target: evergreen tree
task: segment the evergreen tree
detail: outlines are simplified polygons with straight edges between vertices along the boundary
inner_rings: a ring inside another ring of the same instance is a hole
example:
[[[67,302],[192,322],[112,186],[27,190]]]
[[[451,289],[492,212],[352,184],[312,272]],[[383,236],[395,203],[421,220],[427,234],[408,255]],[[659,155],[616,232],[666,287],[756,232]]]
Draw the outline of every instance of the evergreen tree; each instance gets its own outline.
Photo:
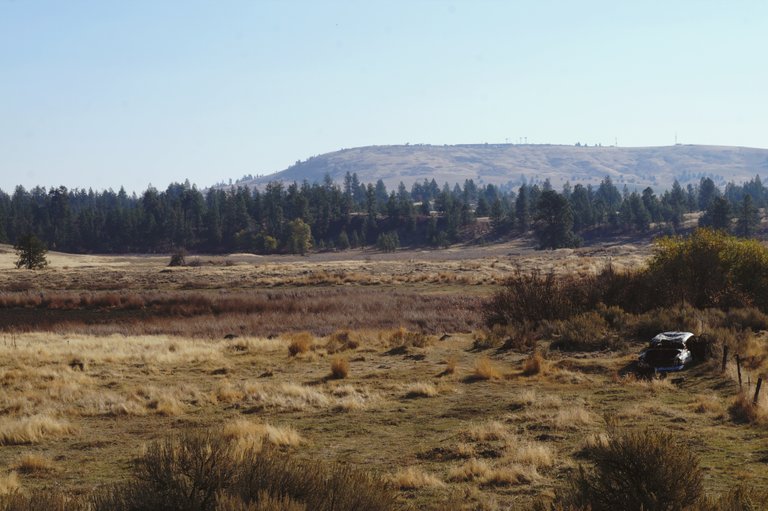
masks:
[[[739,207],[737,229],[738,234],[743,237],[749,237],[753,235],[760,223],[759,211],[753,204],[752,196],[746,193]]]
[[[337,242],[337,247],[341,250],[346,250],[350,248],[350,241],[348,236],[346,230],[342,230],[338,237]]]
[[[629,203],[632,213],[632,220],[634,228],[642,232],[646,232],[650,229],[651,216],[639,194],[635,192],[630,194]]]
[[[661,205],[652,188],[648,187],[642,191],[642,201],[645,208],[648,212],[652,222],[659,222],[662,220],[661,213]]]
[[[616,212],[621,204],[622,198],[621,194],[611,180],[610,176],[606,176],[600,184],[595,194],[597,200],[601,200],[605,205],[609,213],[611,212]]]
[[[396,251],[400,244],[398,235],[396,231],[389,232],[380,234],[377,239],[377,247],[381,250],[385,252],[392,252]]]
[[[541,249],[569,247],[578,245],[578,240],[573,233],[573,216],[569,202],[561,195],[551,189],[542,192],[537,204],[537,214],[534,228]]]
[[[669,197],[668,204],[670,212],[670,220],[674,227],[677,228],[682,224],[683,216],[687,209],[686,206],[686,200],[685,193],[677,180],[675,178]]]
[[[701,179],[699,187],[698,200],[698,206],[699,210],[704,211],[710,208],[713,200],[720,195],[720,192],[711,178],[707,177]]]
[[[518,229],[524,233],[530,228],[530,213],[529,190],[527,185],[523,184],[519,189],[517,198],[515,202],[515,210]]]
[[[699,220],[699,225],[703,227],[710,227],[714,229],[727,231],[730,227],[731,219],[731,212],[730,205],[724,197],[717,197],[712,200],[709,207]]]
[[[574,219],[574,231],[579,232],[594,225],[594,218],[592,206],[587,189],[578,183],[570,194],[570,201]]]
[[[16,264],[16,268],[37,269],[45,268],[48,264],[46,256],[47,250],[44,244],[35,236],[31,234],[27,234],[20,237],[18,241],[14,246],[18,258]]]

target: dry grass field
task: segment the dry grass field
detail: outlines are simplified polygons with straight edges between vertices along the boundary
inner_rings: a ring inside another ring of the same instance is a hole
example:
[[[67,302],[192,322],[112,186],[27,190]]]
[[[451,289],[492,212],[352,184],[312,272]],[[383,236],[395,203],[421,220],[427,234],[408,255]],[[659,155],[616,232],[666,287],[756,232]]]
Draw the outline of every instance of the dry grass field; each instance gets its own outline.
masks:
[[[110,257],[51,255],[49,269],[34,272],[13,269],[10,250],[0,255],[0,311],[0,493],[56,487],[77,495],[128,477],[133,463],[151,441],[176,433],[209,428],[242,445],[271,444],[302,459],[338,462],[377,473],[397,489],[401,502],[416,509],[526,509],[538,498],[552,496],[566,487],[592,447],[608,440],[613,422],[631,430],[651,426],[679,433],[683,448],[699,455],[705,474],[705,491],[716,495],[739,482],[768,488],[768,444],[761,420],[748,424],[733,420],[729,408],[738,398],[738,383],[709,364],[700,364],[676,378],[642,381],[624,373],[641,345],[631,339],[624,349],[591,353],[548,351],[549,339],[541,338],[537,355],[476,348],[483,301],[512,269],[540,267],[565,272],[594,272],[608,261],[623,268],[639,265],[649,253],[648,248],[628,246],[537,253],[511,246],[468,249],[463,258],[451,253],[346,254],[349,260],[325,254],[306,258],[202,257],[203,265],[169,269],[166,257]]]

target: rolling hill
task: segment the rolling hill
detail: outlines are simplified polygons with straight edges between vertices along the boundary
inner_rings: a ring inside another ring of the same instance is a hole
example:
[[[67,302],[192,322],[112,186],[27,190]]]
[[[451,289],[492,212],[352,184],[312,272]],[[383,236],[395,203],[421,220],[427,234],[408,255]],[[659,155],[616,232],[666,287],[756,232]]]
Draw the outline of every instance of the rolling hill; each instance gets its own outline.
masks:
[[[740,147],[686,145],[628,148],[614,147],[549,145],[474,144],[470,145],[408,145],[374,146],[345,149],[312,157],[274,174],[239,180],[237,184],[263,188],[269,181],[295,182],[322,182],[327,173],[335,182],[342,182],[347,172],[356,173],[362,183],[372,183],[380,179],[391,189],[403,182],[409,189],[413,182],[434,179],[440,184],[463,183],[465,179],[473,179],[476,184],[491,184],[516,187],[523,182],[541,182],[548,178],[555,187],[569,181],[573,183],[598,183],[606,176],[611,176],[615,183],[634,189],[650,186],[658,190],[669,188],[675,178],[684,185],[690,182],[698,183],[702,176],[711,177],[720,187],[731,181],[738,183],[768,172],[768,150]]]

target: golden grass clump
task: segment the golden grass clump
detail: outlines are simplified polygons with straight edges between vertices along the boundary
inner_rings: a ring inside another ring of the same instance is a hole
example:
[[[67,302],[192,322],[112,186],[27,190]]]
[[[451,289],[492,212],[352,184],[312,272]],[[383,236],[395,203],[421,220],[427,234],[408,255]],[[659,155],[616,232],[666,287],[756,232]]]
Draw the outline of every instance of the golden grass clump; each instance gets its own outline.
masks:
[[[721,398],[713,392],[706,394],[698,394],[694,396],[694,400],[692,404],[694,412],[701,414],[707,413],[714,414],[721,417],[725,411],[725,406]]]
[[[655,394],[661,391],[674,389],[675,387],[670,378],[661,378],[657,377],[647,378],[639,378],[631,373],[618,379],[618,382],[622,384],[647,389],[650,393]]]
[[[393,485],[400,490],[412,490],[424,488],[440,488],[445,487],[445,483],[436,476],[414,466],[410,466],[400,470],[394,474],[389,478]]]
[[[542,467],[550,467],[554,465],[555,461],[555,455],[552,448],[541,443],[535,442],[526,442],[518,445],[510,457],[517,463],[537,468]]]
[[[46,473],[55,471],[56,467],[53,461],[41,455],[29,453],[22,456],[14,463],[14,469],[18,472],[24,474],[31,474]]]
[[[37,443],[47,438],[56,438],[66,436],[71,434],[76,430],[69,422],[44,414],[19,418],[5,418],[0,421],[0,445],[21,445]]]
[[[309,332],[298,332],[289,335],[290,343],[288,349],[290,356],[295,356],[309,352],[313,346],[314,338]]]
[[[505,440],[510,438],[511,433],[507,427],[500,421],[488,421],[486,422],[472,425],[468,429],[464,431],[464,435],[468,440],[478,442],[497,440]]]
[[[409,385],[406,389],[405,395],[404,397],[409,399],[418,398],[425,398],[434,397],[439,394],[438,388],[434,384],[426,382],[419,382]]]
[[[403,327],[400,327],[389,335],[388,342],[390,347],[395,348],[406,348],[410,347],[421,348],[425,348],[432,344],[432,339],[426,334],[419,332],[413,332],[409,331]]]
[[[10,494],[15,492],[19,490],[20,484],[18,478],[18,474],[15,472],[11,472],[7,474],[0,475],[0,495],[5,495]]]
[[[545,368],[545,360],[539,351],[534,351],[525,361],[523,365],[522,372],[523,376],[531,376],[539,374],[544,372]]]
[[[502,378],[502,374],[495,364],[487,357],[480,357],[475,360],[474,370],[471,376],[472,378],[480,380],[493,380]]]
[[[364,409],[373,401],[377,399],[377,396],[364,388],[362,389],[354,387],[351,385],[341,385],[333,389],[331,393],[335,402],[333,407],[334,411],[347,411]]]
[[[121,396],[113,394],[99,395],[98,398],[90,401],[84,413],[86,415],[99,415],[115,417],[128,416],[142,416],[147,415],[147,408],[140,402],[135,397],[127,399]]]
[[[514,404],[521,407],[538,408],[558,408],[562,406],[563,402],[560,396],[553,394],[543,394],[531,389],[526,389],[514,396],[513,395]]]
[[[605,448],[609,445],[610,437],[607,433],[602,432],[600,433],[592,433],[584,437],[582,444],[583,449],[591,450],[597,448]]]
[[[594,420],[592,415],[585,407],[573,406],[568,408],[560,409],[553,418],[553,425],[558,429],[577,429],[581,426],[592,424]]]
[[[481,481],[481,485],[492,486],[507,486],[517,484],[525,484],[530,483],[540,476],[534,467],[524,466],[517,464],[512,464],[506,466],[494,468]]]
[[[236,442],[243,448],[252,448],[259,449],[265,443],[277,446],[286,447],[297,447],[305,443],[304,439],[292,426],[274,426],[267,423],[258,423],[250,421],[246,419],[237,419],[225,425],[222,430],[221,434],[223,438]]]
[[[184,405],[178,398],[176,394],[167,389],[160,389],[150,386],[146,386],[139,389],[136,393],[137,397],[143,399],[147,409],[159,415],[168,416],[175,416],[184,413],[185,409]]]
[[[455,482],[459,481],[463,482],[468,481],[481,480],[486,478],[491,473],[492,469],[485,461],[473,458],[450,470],[448,475],[448,479]]]
[[[221,403],[232,403],[237,402],[243,399],[244,395],[243,391],[234,386],[229,380],[224,380],[217,386],[215,393],[216,400]]]
[[[450,375],[455,373],[458,366],[458,358],[455,356],[450,356],[445,362],[446,366],[442,374],[445,375]]]
[[[343,379],[348,377],[350,367],[348,359],[345,357],[337,356],[332,359],[331,364],[331,378],[336,379]]]
[[[334,354],[342,351],[353,350],[357,349],[359,347],[360,343],[358,339],[354,338],[349,330],[340,330],[331,334],[328,339],[325,346],[326,350],[329,354]]]
[[[539,477],[534,467],[525,467],[515,463],[499,467],[492,467],[485,461],[472,458],[461,465],[449,471],[449,480],[456,482],[478,481],[481,485],[492,486],[505,486],[516,484],[528,483]]]
[[[282,383],[277,385],[256,383],[248,383],[244,385],[245,399],[249,402],[266,407],[294,411],[299,411],[311,408],[325,408],[331,403],[331,399],[325,394],[313,388],[292,383]]]

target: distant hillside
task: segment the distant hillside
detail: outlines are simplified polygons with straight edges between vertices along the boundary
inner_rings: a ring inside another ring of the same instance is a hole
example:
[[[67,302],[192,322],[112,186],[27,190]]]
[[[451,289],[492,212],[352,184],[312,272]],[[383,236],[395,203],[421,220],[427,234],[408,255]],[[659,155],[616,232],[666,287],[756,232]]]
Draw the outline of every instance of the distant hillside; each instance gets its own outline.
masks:
[[[410,188],[412,182],[435,179],[439,185],[461,183],[470,178],[477,184],[491,184],[517,187],[524,179],[528,182],[540,182],[548,178],[555,187],[567,182],[576,183],[597,183],[608,175],[620,186],[626,183],[631,189],[649,186],[666,190],[676,178],[682,184],[699,181],[703,176],[711,177],[720,187],[731,181],[738,183],[768,172],[768,150],[737,147],[685,145],[637,148],[548,145],[475,144],[445,146],[423,145],[373,146],[347,149],[312,157],[275,174],[239,180],[238,184],[260,187],[271,181],[321,182],[327,173],[336,182],[342,182],[346,173],[357,173],[359,180],[365,183],[382,180],[390,190],[401,182]]]

